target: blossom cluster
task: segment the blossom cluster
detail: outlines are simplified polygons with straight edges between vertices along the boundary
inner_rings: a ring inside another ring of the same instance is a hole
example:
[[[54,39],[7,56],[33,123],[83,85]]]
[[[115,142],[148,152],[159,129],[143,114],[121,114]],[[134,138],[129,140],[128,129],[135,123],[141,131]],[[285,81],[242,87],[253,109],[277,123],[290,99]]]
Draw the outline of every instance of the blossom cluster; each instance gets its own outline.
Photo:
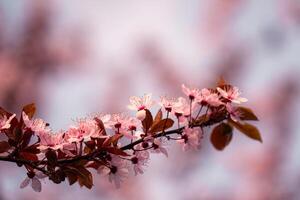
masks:
[[[78,120],[68,130],[54,132],[44,120],[33,117],[35,110],[34,104],[27,105],[23,109],[20,119],[18,120],[16,114],[12,114],[0,108],[0,131],[7,136],[6,140],[0,142],[0,160],[14,162],[19,166],[24,166],[27,172],[27,178],[20,184],[22,189],[30,184],[35,191],[41,191],[41,184],[40,179],[48,178],[55,183],[61,183],[67,178],[71,185],[77,182],[82,186],[89,188],[93,186],[92,173],[87,169],[95,169],[98,173],[108,177],[109,181],[119,188],[121,184],[132,172],[136,175],[143,174],[150,161],[151,153],[162,154],[168,157],[168,145],[170,141],[175,141],[182,147],[183,151],[199,149],[201,141],[204,136],[204,127],[216,125],[211,133],[211,142],[216,149],[222,150],[228,145],[232,138],[233,127],[253,139],[262,141],[257,128],[243,121],[248,120],[257,120],[255,114],[248,108],[237,106],[248,100],[241,97],[239,88],[220,82],[216,88],[206,88],[201,90],[197,88],[192,88],[182,85],[182,90],[185,96],[176,98],[162,97],[158,101],[154,101],[151,94],[146,94],[142,97],[130,96],[128,108],[135,111],[135,117],[125,113],[113,114],[99,114]],[[155,107],[160,107],[155,116],[149,111]]]

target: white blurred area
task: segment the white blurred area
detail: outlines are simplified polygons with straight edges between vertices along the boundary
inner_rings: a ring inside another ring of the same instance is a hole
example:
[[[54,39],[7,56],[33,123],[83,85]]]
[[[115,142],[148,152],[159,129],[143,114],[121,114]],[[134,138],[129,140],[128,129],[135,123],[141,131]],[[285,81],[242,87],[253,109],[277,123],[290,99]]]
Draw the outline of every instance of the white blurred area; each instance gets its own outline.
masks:
[[[232,0],[154,0],[101,0],[97,1],[91,0],[84,1],[76,0],[57,0],[47,2],[53,16],[52,22],[53,34],[59,38],[61,30],[68,30],[71,35],[82,35],[87,46],[84,58],[75,67],[69,66],[66,70],[53,76],[44,76],[39,87],[43,88],[37,104],[41,107],[38,115],[48,121],[55,130],[67,129],[73,119],[97,112],[109,113],[128,112],[126,106],[131,95],[142,95],[149,92],[153,93],[156,99],[163,95],[176,96],[181,95],[180,84],[184,83],[202,88],[212,86],[221,74],[241,88],[243,95],[249,99],[247,105],[255,110],[261,120],[257,125],[261,130],[264,140],[264,145],[254,142],[240,134],[235,134],[233,141],[224,152],[216,152],[209,143],[208,134],[203,142],[203,149],[199,152],[189,152],[183,153],[177,145],[170,145],[170,158],[154,155],[144,175],[130,178],[119,191],[98,175],[94,175],[95,185],[91,191],[74,186],[69,187],[67,182],[59,185],[46,181],[41,194],[37,194],[29,189],[21,190],[17,187],[25,174],[21,169],[15,174],[4,175],[1,192],[4,199],[111,199],[115,200],[122,199],[188,200],[205,199],[267,199],[257,187],[262,187],[265,191],[272,190],[270,183],[264,180],[261,186],[256,185],[260,173],[266,174],[264,166],[270,166],[267,159],[273,146],[273,138],[271,134],[277,131],[274,115],[280,113],[273,98],[278,95],[276,91],[287,77],[299,77],[300,28],[281,19],[279,1],[271,0],[260,1]],[[291,122],[291,131],[296,137],[290,145],[289,155],[284,162],[289,163],[282,168],[284,176],[289,177],[299,169],[300,165],[296,155],[299,155],[299,137],[296,133],[300,128],[297,122]],[[4,12],[13,21],[18,21],[21,16],[13,14],[20,12],[29,12],[31,6],[39,1],[26,1],[26,5],[6,0],[0,0],[0,5],[4,5]],[[300,107],[295,105],[292,119],[299,119]],[[282,183],[291,184],[287,177]],[[2,174],[6,167],[1,167]]]

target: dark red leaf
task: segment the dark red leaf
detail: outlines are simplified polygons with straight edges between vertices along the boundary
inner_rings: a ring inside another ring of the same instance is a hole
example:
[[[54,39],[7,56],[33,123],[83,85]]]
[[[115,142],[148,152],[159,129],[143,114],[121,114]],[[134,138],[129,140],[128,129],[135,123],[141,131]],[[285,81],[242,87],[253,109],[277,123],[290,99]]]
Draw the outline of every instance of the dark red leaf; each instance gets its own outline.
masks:
[[[147,109],[145,109],[146,115],[145,119],[142,121],[142,124],[145,132],[149,132],[148,131],[152,125],[153,123],[153,118],[151,112]]]
[[[3,153],[8,151],[10,147],[9,143],[6,141],[1,141],[0,144],[0,153]]]
[[[250,138],[258,141],[262,142],[262,140],[261,135],[259,131],[256,127],[252,125],[247,123],[241,123],[232,121],[234,120],[229,120],[229,124],[233,126],[241,132],[243,133]]]
[[[105,150],[110,153],[117,155],[124,156],[129,156],[129,154],[128,154],[122,150],[118,148],[112,147],[107,147],[102,149]]]
[[[29,104],[23,107],[23,112],[25,112],[28,116],[30,120],[34,115],[36,111],[36,107],[34,103],[30,104]]]
[[[237,110],[240,116],[238,117],[242,120],[249,120],[258,121],[258,118],[257,117],[251,109],[244,107],[238,107]]]
[[[162,131],[172,127],[174,123],[174,121],[172,119],[168,118],[169,119],[164,119],[155,124],[152,124],[154,125],[150,128],[149,132],[151,133],[162,132]]]
[[[225,123],[222,123],[220,124],[214,128],[211,135],[210,140],[214,147],[218,150],[223,150],[230,142],[232,140],[232,136],[233,128],[229,125]]]

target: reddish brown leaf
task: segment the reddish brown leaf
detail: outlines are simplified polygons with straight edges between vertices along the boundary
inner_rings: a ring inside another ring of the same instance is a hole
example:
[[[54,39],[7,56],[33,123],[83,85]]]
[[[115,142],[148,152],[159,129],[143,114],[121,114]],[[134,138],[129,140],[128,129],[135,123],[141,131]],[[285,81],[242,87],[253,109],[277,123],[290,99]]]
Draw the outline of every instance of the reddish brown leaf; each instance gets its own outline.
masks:
[[[94,119],[96,122],[100,130],[102,135],[107,135],[106,132],[105,127],[102,121],[102,120],[97,117],[94,118]]]
[[[153,124],[153,125],[149,131],[151,133],[162,132],[162,131],[172,127],[174,123],[174,121],[172,119],[168,118],[169,119],[164,119],[155,124]]]
[[[129,154],[128,154],[122,150],[118,148],[112,147],[107,147],[102,149],[105,150],[110,153],[117,155],[124,156],[129,156]]]
[[[30,104],[29,104],[23,107],[23,112],[25,112],[28,116],[30,120],[34,115],[36,111],[36,107],[34,103]]]
[[[211,135],[210,140],[214,147],[218,150],[223,150],[230,142],[232,140],[232,136],[233,128],[229,125],[225,123],[222,123],[220,124],[214,128]]]
[[[145,118],[142,122],[143,127],[145,132],[149,132],[148,131],[152,125],[153,123],[153,118],[151,112],[147,109],[145,109],[146,113],[146,117]]]
[[[261,135],[259,131],[256,127],[252,125],[247,123],[242,123],[244,124],[237,122],[232,121],[234,120],[229,120],[229,124],[233,126],[241,132],[244,133],[244,134],[252,139],[262,142],[262,140]]]
[[[20,156],[24,159],[26,160],[37,161],[38,159],[37,155],[31,153],[25,152],[20,152]]]
[[[237,109],[240,116],[238,117],[242,120],[249,120],[258,121],[258,118],[257,117],[251,109],[244,107],[238,107]]]
[[[108,139],[107,140],[106,139],[102,145],[104,147],[110,146],[112,143],[113,145],[117,144],[118,140],[124,136],[121,134],[116,134],[112,136]]]
[[[154,119],[153,124],[152,126],[157,123],[161,121],[162,119],[162,115],[163,117],[162,112],[160,108],[156,115]]]
[[[9,143],[6,141],[1,141],[0,144],[0,153],[3,153],[8,151],[10,147]]]

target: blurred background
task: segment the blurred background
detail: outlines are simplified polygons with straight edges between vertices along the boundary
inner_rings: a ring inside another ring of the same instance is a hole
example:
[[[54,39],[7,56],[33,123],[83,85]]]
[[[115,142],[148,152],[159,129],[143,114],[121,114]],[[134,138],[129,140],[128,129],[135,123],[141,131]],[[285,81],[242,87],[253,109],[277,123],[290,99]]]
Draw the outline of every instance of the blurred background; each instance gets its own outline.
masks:
[[[169,158],[159,155],[153,155],[144,176],[131,176],[118,191],[105,179],[97,174],[94,178],[95,186],[91,191],[76,185],[70,187],[67,182],[59,185],[46,181],[41,193],[35,193],[29,187],[23,190],[19,189],[19,184],[25,177],[25,170],[8,163],[0,163],[0,200],[28,199],[33,200],[61,199],[68,200],[74,199],[151,200],[196,200],[200,199],[215,200],[295,200],[300,199],[300,125],[298,121],[300,117],[299,90],[300,84],[300,0],[294,0],[137,0],[84,0],[26,0],[22,1],[0,0],[0,106],[18,113],[24,104],[36,102],[38,109],[38,116],[50,123],[54,130],[67,129],[74,119],[96,112],[110,113],[125,112],[129,96],[152,92],[158,100],[160,95],[176,96],[182,95],[180,88],[181,82],[201,88],[213,86],[220,76],[242,89],[243,95],[250,100],[245,106],[253,108],[261,120],[256,124],[260,129],[265,143],[261,144],[246,138],[243,134],[235,133],[232,143],[222,152],[214,151],[207,134],[202,143],[200,152],[182,152],[178,145],[169,145]]]

